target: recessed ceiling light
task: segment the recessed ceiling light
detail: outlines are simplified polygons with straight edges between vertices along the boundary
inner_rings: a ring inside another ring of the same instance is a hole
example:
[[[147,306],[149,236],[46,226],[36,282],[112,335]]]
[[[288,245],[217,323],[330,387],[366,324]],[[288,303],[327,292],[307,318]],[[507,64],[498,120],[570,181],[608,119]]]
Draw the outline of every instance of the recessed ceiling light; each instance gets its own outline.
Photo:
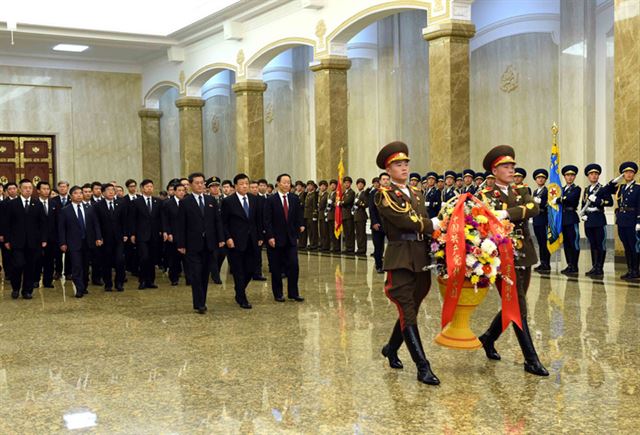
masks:
[[[53,50],[57,51],[78,52],[82,52],[89,48],[89,47],[85,45],[65,44],[59,44],[55,46],[54,45]]]

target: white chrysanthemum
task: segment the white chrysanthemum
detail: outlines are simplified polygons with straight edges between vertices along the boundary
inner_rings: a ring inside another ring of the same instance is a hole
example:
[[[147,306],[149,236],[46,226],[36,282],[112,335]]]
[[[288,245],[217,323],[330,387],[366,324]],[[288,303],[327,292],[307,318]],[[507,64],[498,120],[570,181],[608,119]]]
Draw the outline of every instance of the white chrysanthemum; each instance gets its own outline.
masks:
[[[482,243],[481,245],[481,249],[488,254],[492,254],[497,248],[497,247],[494,242],[489,239],[485,239]]]
[[[476,262],[476,258],[471,254],[467,254],[466,257],[466,263],[467,267],[472,268]]]
[[[492,265],[496,267],[496,268],[500,266],[501,262],[499,257],[495,257],[494,256]]]
[[[482,276],[484,274],[483,267],[480,265],[474,269],[474,274],[479,275],[477,276]]]

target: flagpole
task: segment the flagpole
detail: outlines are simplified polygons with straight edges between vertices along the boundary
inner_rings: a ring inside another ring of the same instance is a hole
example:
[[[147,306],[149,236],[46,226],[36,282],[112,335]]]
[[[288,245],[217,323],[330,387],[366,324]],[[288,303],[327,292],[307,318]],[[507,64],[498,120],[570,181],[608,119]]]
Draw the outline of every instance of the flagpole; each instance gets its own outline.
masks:
[[[552,144],[557,147],[557,138],[559,130],[557,123],[554,121],[551,128],[552,133],[553,137],[553,141]],[[555,260],[556,268],[556,274],[558,274],[560,270],[560,259],[559,248],[554,254],[556,257],[556,262]],[[558,160],[558,164],[559,166],[559,162]]]

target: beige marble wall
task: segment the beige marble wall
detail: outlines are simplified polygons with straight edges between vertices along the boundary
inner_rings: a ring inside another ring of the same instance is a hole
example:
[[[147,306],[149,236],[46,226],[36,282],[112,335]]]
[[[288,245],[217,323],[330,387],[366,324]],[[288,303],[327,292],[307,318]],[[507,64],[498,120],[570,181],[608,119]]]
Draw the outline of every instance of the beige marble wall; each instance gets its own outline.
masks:
[[[162,111],[155,109],[142,109],[138,112],[141,122],[141,134],[142,164],[143,168],[142,173],[142,178],[148,178],[154,180],[161,180],[161,160],[160,137],[160,119],[162,115]]]
[[[204,170],[203,161],[203,140],[202,125],[203,121],[202,108],[205,103],[201,98],[195,97],[179,97],[175,103],[179,110],[180,136],[180,154],[181,172],[185,177],[194,172],[201,172]]]
[[[448,169],[460,171],[470,165],[470,125],[469,104],[470,97],[469,80],[469,38],[475,34],[475,25],[464,22],[440,22],[425,29],[424,38],[429,41],[429,87],[430,91],[429,108],[430,162],[431,168],[440,173]]]
[[[217,95],[207,99],[203,108],[203,130],[204,152],[204,169],[207,176],[217,176],[223,179],[230,179],[235,175],[236,161],[235,148],[236,144],[235,133],[236,123],[235,114],[235,95],[232,91],[229,96],[223,95]]]
[[[116,180],[123,183],[128,177],[139,178],[142,173],[140,121],[137,113],[141,94],[141,77],[137,74],[113,73],[4,66],[0,66],[0,133],[46,134],[56,136],[55,165],[58,179],[67,179],[78,184],[93,180]]]
[[[159,108],[164,113],[160,121],[160,128],[161,132],[160,136],[161,150],[161,172],[162,178],[160,183],[164,188],[170,179],[181,177],[180,142],[179,111],[175,104],[179,94],[177,89],[171,87],[160,97],[159,104]]]
[[[238,172],[243,172],[256,179],[265,176],[264,135],[264,119],[263,96],[266,86],[261,80],[249,80],[248,81],[238,82],[233,85],[233,90],[236,94],[236,168]]]
[[[512,36],[494,41],[473,51],[471,55],[471,80],[470,85],[471,165],[473,170],[480,170],[483,157],[489,149],[498,144],[509,144],[515,147],[518,162],[530,172],[539,167],[548,168],[551,142],[550,126],[558,119],[559,104],[558,95],[558,47],[548,33],[531,33]],[[566,155],[568,151],[561,140],[561,164],[567,161]],[[565,137],[561,124],[561,138]]]

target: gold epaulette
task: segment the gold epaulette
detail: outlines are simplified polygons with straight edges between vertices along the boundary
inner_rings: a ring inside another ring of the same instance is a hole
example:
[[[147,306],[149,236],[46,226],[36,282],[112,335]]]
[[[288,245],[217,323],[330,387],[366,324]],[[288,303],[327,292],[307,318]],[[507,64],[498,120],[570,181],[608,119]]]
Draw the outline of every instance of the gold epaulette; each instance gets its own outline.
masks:
[[[390,191],[391,189],[391,187],[387,186],[382,186],[382,184],[379,188],[379,190]]]

